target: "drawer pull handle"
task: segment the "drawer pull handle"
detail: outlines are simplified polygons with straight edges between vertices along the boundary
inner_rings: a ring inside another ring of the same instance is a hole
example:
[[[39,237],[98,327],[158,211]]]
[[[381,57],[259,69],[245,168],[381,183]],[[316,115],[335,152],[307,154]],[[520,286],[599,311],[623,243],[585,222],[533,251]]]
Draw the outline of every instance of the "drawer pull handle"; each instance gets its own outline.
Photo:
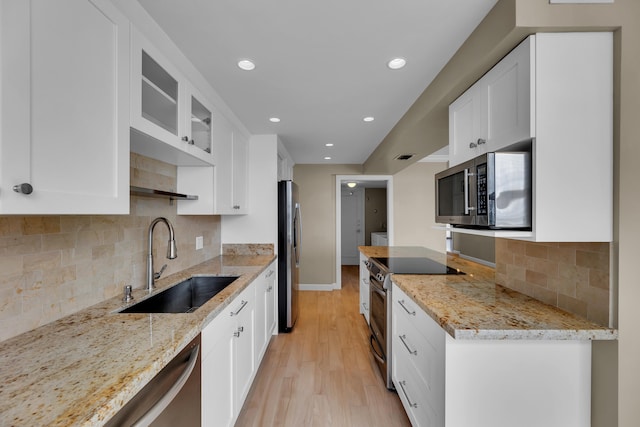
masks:
[[[406,399],[410,407],[417,408],[419,404],[411,402],[411,400],[407,393],[405,389],[406,381],[400,381],[399,384]]]
[[[415,316],[416,314],[415,310],[412,311],[408,309],[405,305],[405,301],[403,300],[398,300],[398,302],[404,309],[408,314]]]
[[[406,348],[409,353],[413,355],[417,355],[417,350],[412,350],[409,346],[405,340],[406,340],[406,335],[399,335],[399,337],[402,342]]]
[[[230,313],[231,316],[235,316],[239,314],[242,309],[248,304],[248,301],[241,300],[241,304],[240,308],[237,311],[233,312]]]

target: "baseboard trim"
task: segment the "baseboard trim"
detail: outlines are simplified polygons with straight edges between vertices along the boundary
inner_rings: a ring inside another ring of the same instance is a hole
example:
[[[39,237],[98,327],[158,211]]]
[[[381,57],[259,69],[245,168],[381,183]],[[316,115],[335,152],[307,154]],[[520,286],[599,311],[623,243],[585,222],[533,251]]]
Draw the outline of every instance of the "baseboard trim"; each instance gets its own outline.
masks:
[[[304,291],[331,291],[335,289],[335,284],[333,283],[331,284],[300,284],[299,286],[299,290]]]

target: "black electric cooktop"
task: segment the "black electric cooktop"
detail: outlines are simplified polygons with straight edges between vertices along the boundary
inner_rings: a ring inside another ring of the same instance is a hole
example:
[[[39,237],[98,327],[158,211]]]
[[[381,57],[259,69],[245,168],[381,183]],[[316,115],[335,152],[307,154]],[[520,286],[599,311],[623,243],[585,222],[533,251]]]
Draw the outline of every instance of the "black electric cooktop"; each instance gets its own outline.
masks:
[[[424,257],[389,257],[385,258],[381,257],[377,257],[372,259],[385,268],[391,273],[400,274],[444,274],[463,275],[465,273],[457,269],[452,268],[433,259]]]

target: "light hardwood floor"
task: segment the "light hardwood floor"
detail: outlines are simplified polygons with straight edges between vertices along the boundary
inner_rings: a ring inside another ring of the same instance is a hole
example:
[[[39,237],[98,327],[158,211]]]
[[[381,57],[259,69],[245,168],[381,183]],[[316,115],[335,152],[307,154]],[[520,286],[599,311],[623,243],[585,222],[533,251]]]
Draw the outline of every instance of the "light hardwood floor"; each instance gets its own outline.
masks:
[[[365,320],[359,312],[359,287],[358,266],[342,266],[342,290],[329,292],[306,291],[300,293],[300,314],[293,332],[273,337],[237,422],[235,426],[410,426],[397,394],[386,389],[372,357],[369,353],[369,332]]]

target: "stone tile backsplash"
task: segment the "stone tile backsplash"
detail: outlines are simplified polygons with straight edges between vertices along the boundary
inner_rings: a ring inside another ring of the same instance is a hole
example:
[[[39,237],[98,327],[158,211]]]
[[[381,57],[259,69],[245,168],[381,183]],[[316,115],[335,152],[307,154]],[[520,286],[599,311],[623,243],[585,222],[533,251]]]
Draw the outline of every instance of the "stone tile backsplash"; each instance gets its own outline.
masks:
[[[496,282],[500,284],[572,313],[579,315],[603,326],[609,326],[610,292],[610,243],[537,243],[505,239],[496,239]]]
[[[122,294],[123,287],[129,284],[136,288],[143,287],[145,281],[148,226],[155,217],[164,216],[174,225],[178,247],[178,257],[172,261],[165,258],[168,232],[164,224],[157,224],[154,233],[154,262],[157,271],[166,262],[165,276],[220,255],[220,217],[211,215],[195,216],[178,216],[175,201],[172,205],[169,200],[137,197],[131,197],[130,215],[78,216],[0,216],[0,341],[45,324],[109,298]],[[175,191],[177,170],[174,166],[132,153],[130,177],[132,185]],[[204,236],[204,246],[202,250],[195,251],[195,236]]]

